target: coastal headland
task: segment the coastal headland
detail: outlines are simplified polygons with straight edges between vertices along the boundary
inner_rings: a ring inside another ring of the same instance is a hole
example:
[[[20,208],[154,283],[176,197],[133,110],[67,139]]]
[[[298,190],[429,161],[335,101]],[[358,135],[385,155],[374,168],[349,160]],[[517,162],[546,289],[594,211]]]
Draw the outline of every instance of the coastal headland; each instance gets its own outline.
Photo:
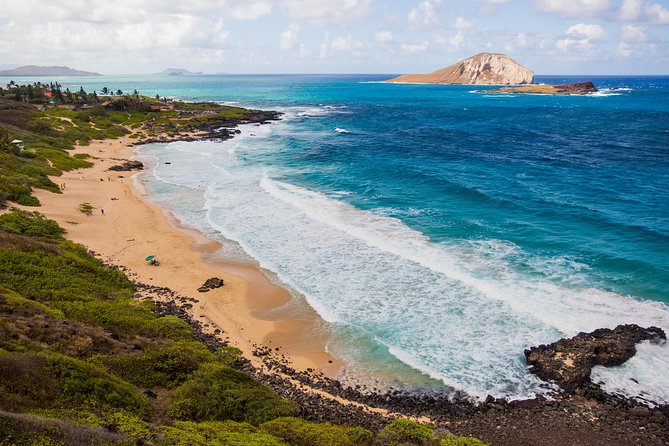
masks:
[[[195,141],[201,139],[223,139],[234,137],[238,124],[270,122],[280,116],[274,112],[247,112],[242,109],[218,109],[219,113],[230,112],[226,119],[200,114],[199,105],[171,105],[156,105],[164,110],[153,121],[115,124],[126,130],[102,139],[92,138],[84,144],[78,144],[67,154],[88,164],[64,170],[50,179],[57,188],[34,189],[33,195],[42,205],[38,208],[17,205],[23,209],[38,210],[65,229],[67,238],[88,248],[106,265],[124,272],[135,284],[137,299],[157,301],[160,312],[189,320],[200,340],[214,348],[232,346],[239,348],[246,360],[238,361],[236,367],[269,386],[281,396],[298,402],[298,414],[309,420],[361,426],[378,431],[392,419],[402,415],[433,423],[436,427],[462,435],[473,435],[493,445],[533,444],[538,445],[576,444],[592,445],[665,444],[669,434],[669,411],[667,407],[650,409],[635,402],[608,395],[589,383],[569,393],[556,393],[552,401],[543,398],[511,402],[489,398],[477,405],[464,396],[454,399],[440,394],[418,394],[396,390],[381,393],[369,388],[346,388],[336,380],[341,361],[326,352],[327,332],[316,312],[291,316],[279,309],[293,298],[288,291],[272,283],[256,266],[211,260],[220,245],[181,223],[149,200],[136,173],[139,164],[126,164],[134,159],[135,145],[141,142]],[[44,131],[76,130],[80,111],[67,109],[46,114]],[[224,285],[202,293],[197,290],[211,277],[222,278]],[[147,259],[153,255],[161,264],[153,266]],[[196,118],[188,123],[186,116]],[[175,119],[166,119],[168,112]]]

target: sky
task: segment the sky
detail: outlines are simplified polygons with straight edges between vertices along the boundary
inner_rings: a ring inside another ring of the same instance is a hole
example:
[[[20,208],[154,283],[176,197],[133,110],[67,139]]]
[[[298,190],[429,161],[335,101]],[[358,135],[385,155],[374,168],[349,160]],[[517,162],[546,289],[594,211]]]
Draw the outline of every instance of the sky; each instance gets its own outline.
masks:
[[[669,74],[669,0],[370,0],[3,0],[0,10],[0,66],[39,65],[61,65],[108,74],[153,73],[169,67],[214,73],[415,73],[434,71],[481,51],[506,53],[538,74]]]

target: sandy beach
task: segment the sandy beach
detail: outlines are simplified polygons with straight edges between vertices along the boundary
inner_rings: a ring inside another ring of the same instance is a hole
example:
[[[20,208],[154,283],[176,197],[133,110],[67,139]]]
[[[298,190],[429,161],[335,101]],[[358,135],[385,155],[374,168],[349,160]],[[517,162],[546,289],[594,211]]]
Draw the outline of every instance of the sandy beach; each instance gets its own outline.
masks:
[[[94,167],[64,173],[52,179],[62,187],[63,195],[36,189],[35,194],[42,204],[38,211],[55,220],[66,230],[68,238],[89,248],[105,262],[126,267],[130,276],[141,283],[168,288],[183,296],[195,299],[191,314],[211,330],[220,329],[222,338],[243,351],[245,357],[255,360],[257,367],[262,363],[252,355],[257,346],[268,346],[285,356],[296,370],[316,369],[333,378],[338,375],[343,364],[326,352],[327,337],[324,323],[312,309],[302,307],[298,316],[285,307],[293,298],[288,291],[272,283],[257,266],[208,260],[222,245],[191,228],[187,228],[161,208],[147,200],[140,181],[136,188],[132,176],[138,173],[109,171],[110,167],[133,157],[133,140],[125,137],[114,140],[94,141],[89,145],[76,147],[72,153],[85,153],[93,157]],[[223,287],[202,294],[196,290],[210,277],[220,277],[226,282]],[[90,203],[94,208],[91,216],[78,211],[81,203]],[[153,254],[160,262],[159,266],[150,265],[144,258]]]

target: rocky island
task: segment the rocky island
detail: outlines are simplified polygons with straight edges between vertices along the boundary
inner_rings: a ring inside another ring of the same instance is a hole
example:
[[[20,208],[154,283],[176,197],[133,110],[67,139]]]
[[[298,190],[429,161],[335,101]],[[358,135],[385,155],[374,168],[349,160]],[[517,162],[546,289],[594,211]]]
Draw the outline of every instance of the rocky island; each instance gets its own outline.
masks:
[[[479,92],[494,93],[527,94],[558,95],[582,95],[594,93],[598,91],[592,82],[588,81],[586,82],[580,82],[556,85],[540,84],[536,84],[523,86],[505,87],[492,90],[482,90]]]
[[[446,84],[489,85],[514,85],[529,84],[533,82],[534,73],[505,54],[493,53],[480,53],[450,66],[427,74],[407,74],[384,81],[390,83]]]

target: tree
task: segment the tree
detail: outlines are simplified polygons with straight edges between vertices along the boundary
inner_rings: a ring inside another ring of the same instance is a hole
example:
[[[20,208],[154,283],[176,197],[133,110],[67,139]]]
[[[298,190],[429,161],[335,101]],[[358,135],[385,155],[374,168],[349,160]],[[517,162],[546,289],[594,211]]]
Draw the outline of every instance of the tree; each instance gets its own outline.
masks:
[[[122,90],[118,89],[116,92],[116,95],[120,96],[124,94],[123,93]]]
[[[110,92],[110,91],[108,87],[104,87],[101,89],[101,93],[104,95],[108,95]]]

